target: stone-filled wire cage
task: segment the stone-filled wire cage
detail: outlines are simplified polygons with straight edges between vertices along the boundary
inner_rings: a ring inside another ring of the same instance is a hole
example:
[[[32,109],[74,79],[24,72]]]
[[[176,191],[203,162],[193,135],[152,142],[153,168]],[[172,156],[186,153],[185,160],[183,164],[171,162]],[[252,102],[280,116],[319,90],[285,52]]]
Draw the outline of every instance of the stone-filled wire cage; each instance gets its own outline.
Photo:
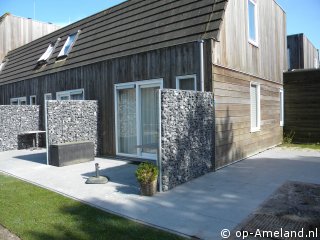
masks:
[[[34,136],[30,135],[23,134],[30,131],[39,131],[39,106],[21,105],[0,105],[0,152],[4,151],[20,149],[31,147],[34,141]]]
[[[166,191],[176,186],[214,170],[214,134],[215,130],[214,123],[214,103],[213,94],[209,92],[185,91],[164,89],[160,91],[160,116],[161,124],[160,153],[160,178],[162,190]]]
[[[62,101],[50,100],[46,102],[46,111],[47,141],[48,145],[72,142],[88,141],[92,141],[94,144],[94,152],[96,156],[99,152],[98,147],[98,106],[97,101],[86,100],[68,101]]]

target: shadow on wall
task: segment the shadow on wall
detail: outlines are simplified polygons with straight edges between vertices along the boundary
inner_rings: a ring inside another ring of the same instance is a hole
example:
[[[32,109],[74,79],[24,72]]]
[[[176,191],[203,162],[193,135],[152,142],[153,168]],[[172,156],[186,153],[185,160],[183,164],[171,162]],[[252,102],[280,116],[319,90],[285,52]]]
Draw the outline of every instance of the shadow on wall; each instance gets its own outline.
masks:
[[[235,128],[234,124],[231,119],[229,106],[227,108],[226,113],[223,118],[216,118],[215,145],[215,169],[218,169],[227,165],[233,162],[244,158],[245,156],[244,150],[237,144],[237,140],[236,138],[243,129],[233,129]]]

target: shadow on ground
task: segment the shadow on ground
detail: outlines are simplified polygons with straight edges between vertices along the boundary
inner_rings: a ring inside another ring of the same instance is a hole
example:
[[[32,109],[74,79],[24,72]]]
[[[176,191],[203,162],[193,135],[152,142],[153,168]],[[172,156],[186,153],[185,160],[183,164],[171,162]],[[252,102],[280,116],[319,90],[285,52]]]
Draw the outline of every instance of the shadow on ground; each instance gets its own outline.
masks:
[[[129,163],[128,164],[112,167],[104,168],[100,169],[99,174],[102,176],[106,176],[109,180],[109,182],[120,184],[119,186],[116,186],[116,191],[125,194],[133,194],[140,195],[139,186],[135,176],[135,171],[138,165]],[[96,175],[95,171],[90,171],[92,172],[83,173],[82,175],[84,178],[88,178]]]
[[[49,232],[32,230],[29,233],[34,240],[53,240],[57,239],[61,240],[80,239],[115,239],[119,240],[136,239],[182,239],[179,237],[160,230],[154,229],[138,223],[101,211],[100,210],[90,206],[78,203],[73,203],[68,206],[64,206],[59,209],[61,213],[69,216],[71,220],[70,222],[55,223]]]
[[[46,152],[38,153],[32,153],[32,151],[30,151],[30,154],[26,155],[21,155],[15,156],[15,158],[28,161],[34,162],[36,163],[47,164],[47,159],[46,161],[47,155],[46,157]]]

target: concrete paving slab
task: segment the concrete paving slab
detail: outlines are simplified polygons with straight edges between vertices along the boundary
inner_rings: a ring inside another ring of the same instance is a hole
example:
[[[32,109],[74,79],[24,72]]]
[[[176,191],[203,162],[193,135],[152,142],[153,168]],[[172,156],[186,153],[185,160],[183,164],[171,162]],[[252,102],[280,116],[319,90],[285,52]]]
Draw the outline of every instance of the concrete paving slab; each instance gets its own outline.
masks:
[[[137,165],[125,161],[97,158],[92,162],[63,167],[59,168],[45,165],[45,150],[32,151],[24,150],[5,152],[0,153],[0,171],[7,173],[22,179],[114,213],[154,226],[190,236],[195,236],[201,239],[221,239],[220,231],[226,228],[231,230],[251,213],[281,185],[288,180],[320,184],[320,151],[294,149],[274,148],[232,165],[209,174],[177,187],[169,192],[159,193],[152,197],[143,197],[139,195],[139,187],[134,175]],[[94,175],[94,165],[97,161],[101,167],[101,175],[106,175],[110,177],[110,182],[104,185],[90,185],[84,184],[87,178]]]

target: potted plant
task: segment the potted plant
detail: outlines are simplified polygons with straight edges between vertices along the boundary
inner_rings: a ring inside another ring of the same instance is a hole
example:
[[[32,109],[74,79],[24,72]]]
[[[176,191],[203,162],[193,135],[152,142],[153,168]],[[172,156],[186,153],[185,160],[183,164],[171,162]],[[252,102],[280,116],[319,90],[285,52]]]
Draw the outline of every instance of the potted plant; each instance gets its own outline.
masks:
[[[146,196],[151,196],[155,194],[157,190],[157,186],[158,168],[154,164],[145,162],[139,165],[135,173],[138,181],[140,183],[141,195]]]

